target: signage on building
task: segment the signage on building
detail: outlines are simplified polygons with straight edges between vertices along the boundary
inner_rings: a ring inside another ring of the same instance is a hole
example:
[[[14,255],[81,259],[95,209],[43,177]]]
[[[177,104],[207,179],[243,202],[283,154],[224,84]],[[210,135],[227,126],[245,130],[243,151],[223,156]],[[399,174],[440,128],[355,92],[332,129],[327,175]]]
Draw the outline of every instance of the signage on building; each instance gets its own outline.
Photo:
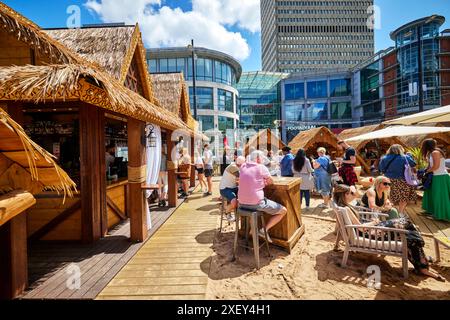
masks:
[[[298,126],[291,126],[287,127],[287,130],[290,131],[304,131],[316,128],[318,127],[314,125],[300,125]]]

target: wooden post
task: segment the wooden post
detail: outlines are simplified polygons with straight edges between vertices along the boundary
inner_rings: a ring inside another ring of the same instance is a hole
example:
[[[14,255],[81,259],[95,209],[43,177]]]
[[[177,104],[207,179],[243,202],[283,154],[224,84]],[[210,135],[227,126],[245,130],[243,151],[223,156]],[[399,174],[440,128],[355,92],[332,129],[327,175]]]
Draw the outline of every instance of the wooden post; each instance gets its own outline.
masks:
[[[196,182],[196,174],[195,165],[192,165],[191,168],[190,186],[191,188],[195,188]],[[195,151],[195,137],[192,137],[191,140],[191,146],[190,150],[191,154],[191,163],[194,164],[195,164],[195,160],[196,160],[194,155]]]
[[[146,199],[145,201],[142,188],[143,182],[132,181],[138,177],[131,177],[129,172],[129,177],[130,181],[129,186],[129,207],[130,227],[131,231],[130,237],[132,242],[142,242],[146,240],[148,233],[146,211]],[[145,123],[136,119],[128,118],[128,123],[127,127],[128,133],[128,147],[129,167],[137,170],[145,165]]]
[[[26,213],[22,213],[15,217],[0,228],[0,300],[5,299],[13,299],[23,294],[28,285],[28,272],[27,249],[27,230]]]
[[[172,139],[172,131],[167,131],[167,149],[168,155],[167,153],[168,163],[168,197],[169,207],[177,207],[178,187],[176,173],[176,169],[174,165],[173,165],[176,159],[172,159],[172,152],[175,147],[175,143]]]
[[[95,106],[84,104],[79,108],[80,118],[80,158],[81,166],[80,170],[81,182],[81,190],[82,216],[81,220],[82,224],[82,243],[92,243],[101,238],[102,234],[102,218],[106,209],[106,182],[104,132],[104,112]]]

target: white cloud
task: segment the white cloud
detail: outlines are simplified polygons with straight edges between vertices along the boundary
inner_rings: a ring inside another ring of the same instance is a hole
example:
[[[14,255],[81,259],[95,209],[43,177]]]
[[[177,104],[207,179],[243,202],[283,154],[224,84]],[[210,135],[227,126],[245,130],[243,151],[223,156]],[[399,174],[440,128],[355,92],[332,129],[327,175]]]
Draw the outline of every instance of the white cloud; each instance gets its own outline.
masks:
[[[130,24],[139,23],[145,44],[150,47],[183,46],[189,44],[191,39],[195,39],[196,46],[201,46],[225,52],[242,61],[250,56],[250,47],[240,32],[232,32],[226,27],[234,26],[254,32],[259,31],[259,0],[245,0],[241,6],[235,4],[233,0],[193,0],[193,11],[184,11],[179,8],[171,8],[167,6],[162,6],[161,0],[137,0],[132,2],[127,0],[88,0],[84,5],[91,11],[98,15],[103,22],[123,22]]]

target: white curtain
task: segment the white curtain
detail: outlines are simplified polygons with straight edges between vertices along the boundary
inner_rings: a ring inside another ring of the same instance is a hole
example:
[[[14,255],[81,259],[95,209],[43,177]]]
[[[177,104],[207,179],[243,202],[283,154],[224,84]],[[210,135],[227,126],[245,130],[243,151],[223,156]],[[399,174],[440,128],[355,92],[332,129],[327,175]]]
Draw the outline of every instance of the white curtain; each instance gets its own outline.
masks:
[[[153,132],[156,138],[156,147],[149,147],[148,140],[146,148],[147,171],[146,184],[148,185],[153,184],[157,184],[159,176],[161,161],[162,150],[161,131],[161,127],[154,125],[150,125],[154,127]],[[148,229],[152,229],[152,225],[150,211],[148,205],[146,205],[147,217],[147,223]],[[149,198],[154,191],[146,191],[146,197]],[[151,128],[148,124],[146,132],[149,133]]]

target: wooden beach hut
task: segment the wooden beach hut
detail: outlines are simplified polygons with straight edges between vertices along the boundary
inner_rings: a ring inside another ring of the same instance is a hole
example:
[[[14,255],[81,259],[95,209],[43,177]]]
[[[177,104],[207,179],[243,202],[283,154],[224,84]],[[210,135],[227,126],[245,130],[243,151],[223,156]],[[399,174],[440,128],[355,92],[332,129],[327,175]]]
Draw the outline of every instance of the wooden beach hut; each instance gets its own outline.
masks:
[[[308,158],[312,156],[317,158],[317,150],[319,147],[323,147],[327,149],[327,152],[331,157],[333,159],[340,155],[339,154],[337,147],[338,138],[326,127],[320,127],[300,132],[289,144],[294,154],[300,149],[304,149]]]
[[[150,122],[168,131],[168,151],[173,147],[172,132],[183,130],[193,136],[193,131],[179,115],[160,106],[155,97],[145,57],[145,52],[138,25],[73,29],[43,30],[33,23],[4,4],[0,2],[0,105],[40,144],[57,157],[57,161],[77,184],[79,192],[75,195],[75,200],[60,206],[54,204],[61,196],[47,191],[37,197],[39,210],[30,210],[28,215],[29,223],[28,237],[33,240],[94,242],[107,234],[108,230],[119,221],[130,218],[131,240],[140,242],[146,239],[148,230],[142,190],[146,170],[144,153],[146,144],[145,126]],[[124,175],[117,180],[107,181],[106,153],[105,148],[108,142],[114,142],[126,151],[126,161],[119,163]],[[171,164],[170,152],[168,159]]]
[[[399,138],[395,137],[373,140],[355,141],[349,142],[349,145],[356,149],[357,155],[357,165],[361,166],[366,174],[371,174],[371,162],[375,162],[376,159],[368,159],[364,156],[365,152],[362,152],[366,149],[368,151],[373,151],[377,155],[377,159],[387,152],[387,151],[391,145],[396,144],[404,145],[403,141]],[[379,124],[376,125],[366,126],[357,128],[347,129],[341,132],[338,136],[339,140],[344,140],[364,134],[382,129],[386,126]]]
[[[28,284],[27,233],[27,213],[37,202],[34,196],[45,190],[61,193],[61,202],[72,200],[65,196],[73,197],[76,185],[64,171],[56,164],[52,155],[39,146],[28,137],[24,131],[4,110],[0,108],[0,284],[0,299],[12,299],[22,294]]]
[[[264,149],[269,151],[271,150],[275,152],[281,149],[287,145],[276,135],[269,129],[260,130],[260,131],[248,140],[245,146],[245,154],[248,155],[251,149],[260,150]]]

